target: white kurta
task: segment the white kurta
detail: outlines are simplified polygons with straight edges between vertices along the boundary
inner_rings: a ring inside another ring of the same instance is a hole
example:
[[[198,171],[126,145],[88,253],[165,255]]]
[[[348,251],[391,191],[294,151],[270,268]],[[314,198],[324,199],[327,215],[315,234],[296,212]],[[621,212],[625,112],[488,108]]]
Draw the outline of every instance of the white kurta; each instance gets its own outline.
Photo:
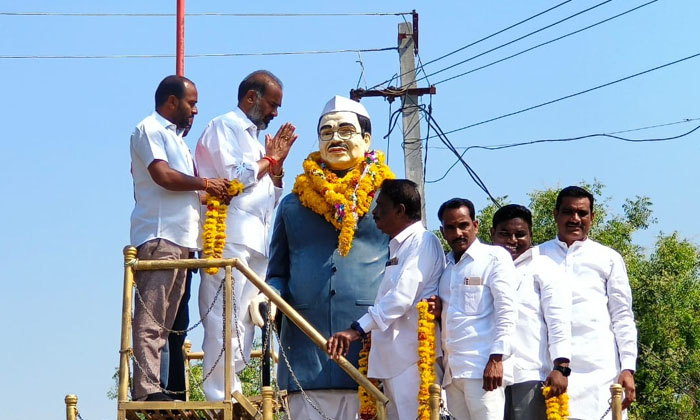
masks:
[[[558,358],[571,359],[571,291],[563,269],[548,258],[540,255],[538,247],[527,250],[514,261],[517,275],[516,284],[517,319],[515,333],[513,337],[513,366],[514,384],[529,381],[544,381],[552,369],[554,360]]]
[[[448,385],[452,378],[482,378],[485,367],[491,354],[502,354],[504,359],[508,359],[511,354],[511,343],[515,325],[514,285],[516,277],[515,268],[510,254],[500,246],[484,245],[477,238],[458,261],[454,261],[454,254],[450,253],[447,258],[447,266],[440,280],[439,294],[442,301],[442,337],[446,369],[443,384]],[[509,373],[508,365],[513,362],[508,361],[504,365],[504,381],[512,380],[512,367]]]
[[[619,253],[590,239],[574,242],[570,247],[558,239],[553,239],[539,246],[541,254],[550,258],[556,263],[563,266],[571,283],[572,299],[572,357],[570,366],[573,371],[569,379],[570,411],[572,418],[598,419],[607,408],[610,395],[609,386],[616,382],[621,370],[636,368],[637,348],[637,334],[632,307],[632,296],[624,262]]]
[[[365,332],[372,332],[372,344],[369,356],[368,377],[377,378],[392,378],[404,371],[418,360],[417,327],[418,314],[415,306],[421,299],[437,294],[439,279],[445,264],[444,253],[437,237],[432,232],[426,231],[420,221],[406,228],[389,242],[390,258],[378,290],[374,305],[358,321]]]
[[[206,127],[198,142],[195,153],[200,176],[215,178],[238,179],[245,187],[244,191],[233,199],[228,207],[226,229],[226,243],[223,253],[223,258],[238,258],[245,262],[259,277],[264,278],[266,273],[271,223],[283,189],[275,187],[268,175],[258,179],[259,169],[257,162],[265,155],[265,147],[257,140],[258,132],[257,128],[240,109],[235,110],[213,119]],[[252,346],[254,328],[248,309],[251,300],[259,291],[242,275],[234,270],[234,290],[238,321],[232,342],[234,371],[240,371],[244,366],[243,359],[247,360]],[[205,371],[213,366],[223,344],[221,310],[221,300],[218,300],[208,317],[203,320],[205,331],[203,344],[204,356],[203,364]],[[203,272],[200,287],[199,302],[200,314],[204,315],[212,304],[219,285],[224,275],[223,269],[217,275],[211,276]],[[203,386],[207,400],[221,400],[226,398],[223,388],[224,369],[223,359]],[[240,347],[236,332],[240,334]]]

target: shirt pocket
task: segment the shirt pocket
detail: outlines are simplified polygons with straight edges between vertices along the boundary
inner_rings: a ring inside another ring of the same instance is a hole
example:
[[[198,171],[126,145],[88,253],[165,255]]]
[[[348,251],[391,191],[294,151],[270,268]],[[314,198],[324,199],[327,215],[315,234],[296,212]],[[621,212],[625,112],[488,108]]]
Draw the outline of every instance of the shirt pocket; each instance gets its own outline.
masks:
[[[461,285],[461,295],[463,300],[462,305],[462,309],[465,315],[474,315],[478,314],[479,307],[484,293],[484,285]]]

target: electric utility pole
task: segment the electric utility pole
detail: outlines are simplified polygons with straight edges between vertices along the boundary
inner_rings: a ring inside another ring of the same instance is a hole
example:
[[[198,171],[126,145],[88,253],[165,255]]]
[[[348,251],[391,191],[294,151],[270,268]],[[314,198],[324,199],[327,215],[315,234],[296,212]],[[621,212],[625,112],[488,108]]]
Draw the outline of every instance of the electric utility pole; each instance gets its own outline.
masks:
[[[427,226],[426,220],[423,166],[423,155],[420,131],[420,117],[418,105],[418,97],[425,94],[435,94],[436,90],[434,86],[427,88],[417,88],[415,58],[418,52],[418,15],[414,9],[412,22],[398,24],[398,47],[400,62],[400,77],[401,89],[389,88],[381,90],[371,90],[355,89],[350,91],[350,97],[359,101],[362,97],[373,96],[381,96],[393,101],[396,97],[400,97],[402,102],[403,143],[406,178],[413,181],[418,185],[422,203],[421,208],[423,225]]]

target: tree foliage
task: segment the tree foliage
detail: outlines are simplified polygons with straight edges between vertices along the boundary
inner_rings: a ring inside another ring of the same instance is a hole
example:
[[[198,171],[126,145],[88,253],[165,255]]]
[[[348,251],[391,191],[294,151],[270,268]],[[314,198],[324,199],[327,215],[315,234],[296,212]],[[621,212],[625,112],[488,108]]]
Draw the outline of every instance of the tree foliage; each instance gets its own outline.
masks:
[[[625,200],[621,214],[609,214],[607,198],[602,200],[604,187],[599,181],[580,184],[596,196],[594,209],[595,217],[589,237],[617,250],[625,259],[633,295],[633,308],[638,329],[639,355],[635,377],[637,385],[637,402],[630,408],[630,418],[640,420],[677,419],[700,419],[700,320],[697,316],[700,311],[700,250],[697,245],[683,239],[675,232],[669,235],[660,234],[653,249],[648,255],[633,240],[634,233],[648,228],[654,222],[649,197],[639,197]],[[557,228],[552,215],[559,187],[530,192],[529,207],[533,214],[533,242],[537,244],[556,237]],[[491,221],[497,206],[489,205],[478,213],[480,240],[489,244]],[[508,197],[500,197],[499,202],[508,203]]]

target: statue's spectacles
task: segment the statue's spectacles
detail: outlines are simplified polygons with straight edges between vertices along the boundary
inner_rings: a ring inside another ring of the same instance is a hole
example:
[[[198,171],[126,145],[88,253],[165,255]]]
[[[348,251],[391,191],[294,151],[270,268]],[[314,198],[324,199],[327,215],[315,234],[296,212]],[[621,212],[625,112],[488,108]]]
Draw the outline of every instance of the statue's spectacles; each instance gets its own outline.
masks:
[[[320,130],[319,134],[319,138],[323,141],[331,141],[336,133],[341,140],[348,140],[352,138],[357,132],[354,127],[350,126],[342,126],[336,129],[328,128],[324,128]]]

